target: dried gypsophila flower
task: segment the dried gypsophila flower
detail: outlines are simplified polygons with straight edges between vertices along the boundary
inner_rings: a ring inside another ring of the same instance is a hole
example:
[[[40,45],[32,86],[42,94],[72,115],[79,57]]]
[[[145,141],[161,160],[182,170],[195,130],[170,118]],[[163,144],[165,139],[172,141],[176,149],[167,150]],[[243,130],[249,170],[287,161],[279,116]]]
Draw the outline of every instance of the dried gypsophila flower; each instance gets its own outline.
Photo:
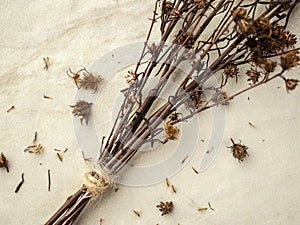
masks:
[[[79,100],[75,105],[69,107],[73,108],[72,114],[76,117],[82,117],[80,118],[81,126],[83,121],[84,119],[86,123],[86,125],[88,125],[89,117],[91,113],[91,107],[92,103],[89,103],[83,100]]]
[[[82,88],[87,90],[91,90],[95,91],[93,93],[97,92],[98,88],[98,86],[103,79],[102,79],[100,75],[99,76],[95,76],[95,75],[89,72],[84,68],[83,72],[84,77],[83,78],[79,80],[79,84],[80,88]]]
[[[247,81],[252,81],[253,83],[254,84],[258,82],[260,75],[261,77],[261,72],[256,70],[257,69],[250,69],[249,71],[248,69],[246,73],[248,77],[249,77]]]
[[[0,153],[0,168],[5,167],[7,171],[8,172],[9,172],[8,163],[8,162],[5,156],[1,151]]]
[[[174,206],[172,202],[172,201],[168,202],[160,202],[160,204],[155,207],[157,207],[160,209],[158,210],[162,212],[161,216],[163,216],[170,213],[171,212],[172,212]]]
[[[244,145],[240,144],[242,143],[237,144],[234,142],[232,138],[230,139],[233,145],[228,147],[229,148],[231,148],[231,152],[232,152],[234,158],[237,158],[239,163],[241,163],[247,155],[248,157],[249,155],[247,151],[248,147]]]
[[[285,79],[285,83],[287,92],[289,92],[295,89],[298,84],[299,80],[293,79]]]
[[[293,50],[292,50],[282,54],[280,59],[281,63],[282,64],[280,64],[283,70],[287,70],[298,65],[299,65],[300,57],[298,56],[299,52],[300,51],[295,49]]]

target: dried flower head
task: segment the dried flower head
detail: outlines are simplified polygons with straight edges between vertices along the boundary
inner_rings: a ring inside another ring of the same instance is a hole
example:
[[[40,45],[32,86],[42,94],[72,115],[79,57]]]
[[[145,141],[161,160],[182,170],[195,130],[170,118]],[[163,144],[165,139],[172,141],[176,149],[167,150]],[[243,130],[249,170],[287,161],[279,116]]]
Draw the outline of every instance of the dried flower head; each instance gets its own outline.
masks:
[[[283,33],[282,31],[282,35],[284,42],[285,46],[288,48],[293,48],[297,42],[297,38],[295,34],[292,34],[292,33],[288,31],[284,31]]]
[[[1,151],[0,153],[0,168],[5,167],[7,171],[8,172],[9,172],[8,163],[8,162],[5,156]]]
[[[94,93],[98,90],[98,86],[103,79],[102,79],[100,75],[99,76],[95,76],[95,75],[89,72],[84,68],[84,72],[83,74],[84,76],[81,80],[80,78],[79,84],[80,88],[82,88],[88,90],[93,90],[94,92]]]
[[[233,153],[233,157],[238,159],[238,162],[241,163],[247,155],[248,157],[249,155],[247,151],[248,147],[244,145],[240,144],[238,144],[234,143],[233,139],[231,137],[231,141],[233,145],[227,148],[231,148],[231,152]]]
[[[295,50],[292,50],[282,54],[280,59],[281,63],[281,65],[282,69],[287,70],[298,65],[300,60],[299,54],[299,50],[293,49]]]
[[[162,213],[161,215],[163,216],[170,213],[170,211],[171,213],[173,209],[173,205],[172,201],[168,202],[163,203],[165,202],[160,202],[159,206],[158,204],[157,206]]]
[[[236,23],[235,26],[235,30],[236,30],[238,34],[247,36],[255,31],[254,28],[253,24],[253,20],[247,18],[247,12],[246,10],[241,8],[236,8],[232,13],[233,19]]]
[[[133,83],[137,78],[138,77],[136,73],[135,73],[131,70],[127,72],[129,73],[123,77],[125,78],[127,83]]]
[[[235,78],[237,83],[238,77],[239,69],[236,64],[230,63],[231,64],[227,64],[224,69],[224,73],[226,76],[226,81],[229,78]]]
[[[178,139],[179,135],[179,130],[175,125],[171,125],[171,121],[166,121],[164,124],[164,129],[165,133],[164,136],[165,140],[171,140]]]
[[[248,77],[248,81],[252,81],[253,83],[254,84],[258,82],[260,75],[261,77],[261,72],[260,72],[255,69],[250,69],[249,71],[248,69],[246,73],[249,78]]]
[[[286,90],[289,92],[290,91],[294,90],[298,84],[299,80],[293,79],[285,79]]]
[[[92,103],[89,103],[83,100],[79,100],[75,105],[69,107],[73,108],[72,114],[76,117],[81,117],[80,119],[81,125],[83,121],[84,119],[86,123],[86,125],[88,125],[89,117],[91,113],[91,107]]]
[[[265,59],[264,66],[264,67],[267,73],[275,72],[274,71],[277,65],[277,63],[269,59],[267,59],[266,61]]]

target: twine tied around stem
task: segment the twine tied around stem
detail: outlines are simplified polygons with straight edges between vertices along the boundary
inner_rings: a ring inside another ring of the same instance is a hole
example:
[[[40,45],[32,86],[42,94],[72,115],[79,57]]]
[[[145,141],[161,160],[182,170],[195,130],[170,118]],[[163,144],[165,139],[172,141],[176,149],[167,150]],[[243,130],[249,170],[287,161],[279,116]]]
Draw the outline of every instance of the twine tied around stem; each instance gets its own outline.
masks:
[[[104,172],[97,172],[93,170],[93,171],[86,172],[83,178],[84,185],[87,189],[88,192],[94,197],[96,197],[102,194],[107,188],[111,186],[113,182],[110,176],[108,175]]]

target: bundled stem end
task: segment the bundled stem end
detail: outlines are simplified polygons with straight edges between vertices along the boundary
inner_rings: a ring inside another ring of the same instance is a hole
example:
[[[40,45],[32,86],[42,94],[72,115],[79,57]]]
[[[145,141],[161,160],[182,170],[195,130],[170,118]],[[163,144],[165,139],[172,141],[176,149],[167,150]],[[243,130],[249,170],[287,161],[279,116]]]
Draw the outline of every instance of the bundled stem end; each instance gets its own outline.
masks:
[[[85,207],[89,201],[93,198],[99,197],[102,193],[112,185],[112,179],[105,173],[93,171],[86,172],[83,178],[84,182],[81,188],[75,193],[69,197],[66,201],[54,214],[44,225],[69,225],[73,224]]]

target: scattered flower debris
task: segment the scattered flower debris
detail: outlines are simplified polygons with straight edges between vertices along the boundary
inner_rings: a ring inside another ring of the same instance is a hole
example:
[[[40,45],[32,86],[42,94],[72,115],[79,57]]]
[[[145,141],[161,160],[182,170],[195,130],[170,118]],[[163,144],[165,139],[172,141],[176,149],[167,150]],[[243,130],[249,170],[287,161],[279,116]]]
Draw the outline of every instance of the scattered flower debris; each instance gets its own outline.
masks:
[[[52,99],[54,98],[44,95],[43,97],[46,99]]]
[[[21,178],[22,180],[21,181],[17,186],[15,190],[15,193],[19,193],[18,192],[22,186],[24,182],[24,173],[22,173]]]
[[[1,151],[0,153],[0,168],[5,167],[7,171],[8,172],[9,172],[8,163],[8,162],[5,156]]]
[[[255,128],[256,127],[253,123],[249,122],[248,122],[250,126],[250,127]]]
[[[10,107],[6,112],[8,113],[12,111],[14,108],[15,110],[15,106],[14,105]]]
[[[37,142],[37,132],[35,132],[34,140],[32,142],[24,151],[25,152],[33,153],[38,154],[40,154],[44,149],[42,145],[38,143]]]
[[[210,201],[209,203],[208,201],[208,205],[211,210],[215,211],[215,209],[211,207]]]
[[[48,190],[50,193],[51,185],[51,180],[50,169],[48,169]]]
[[[197,174],[199,174],[199,172],[193,167],[192,166],[193,171]]]
[[[139,217],[141,217],[141,213],[135,210],[133,210],[133,213]]]
[[[50,58],[48,57],[45,58],[44,56],[43,59],[45,65],[43,69],[46,71],[48,70],[50,63]]]

